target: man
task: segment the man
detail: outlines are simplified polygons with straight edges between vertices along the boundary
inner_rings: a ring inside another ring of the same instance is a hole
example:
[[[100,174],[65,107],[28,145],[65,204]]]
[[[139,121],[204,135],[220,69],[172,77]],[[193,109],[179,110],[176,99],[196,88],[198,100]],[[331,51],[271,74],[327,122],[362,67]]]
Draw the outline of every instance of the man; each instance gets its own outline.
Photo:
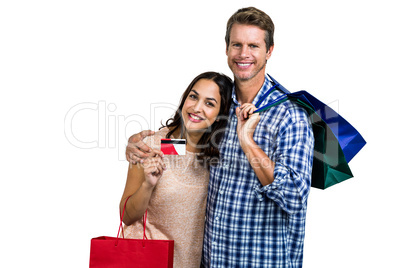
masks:
[[[210,172],[203,251],[203,267],[302,267],[305,224],[307,201],[310,188],[314,141],[311,125],[307,113],[295,103],[287,101],[273,107],[262,113],[247,120],[241,108],[250,107],[248,102],[261,107],[284,95],[280,90],[273,90],[266,98],[265,96],[273,84],[265,73],[266,64],[272,53],[274,46],[273,37],[274,25],[268,15],[258,9],[250,7],[238,10],[228,21],[226,36],[226,52],[229,66],[234,75],[235,84],[232,94],[233,100],[225,134],[219,147],[221,156],[219,164],[210,168]],[[135,161],[147,155],[135,148],[149,149],[139,141],[150,133],[142,132],[131,137],[126,153],[129,161]]]

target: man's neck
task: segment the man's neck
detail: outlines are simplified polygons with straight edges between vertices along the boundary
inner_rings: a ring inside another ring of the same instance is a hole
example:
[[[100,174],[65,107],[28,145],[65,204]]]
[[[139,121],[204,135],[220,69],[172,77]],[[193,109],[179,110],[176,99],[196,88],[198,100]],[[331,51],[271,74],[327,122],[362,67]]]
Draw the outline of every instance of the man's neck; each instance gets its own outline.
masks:
[[[265,80],[265,75],[264,75],[260,77],[255,77],[252,79],[243,81],[236,79],[235,78],[236,92],[237,99],[240,104],[241,105],[245,103],[252,103],[252,102],[256,96],[263,85]]]

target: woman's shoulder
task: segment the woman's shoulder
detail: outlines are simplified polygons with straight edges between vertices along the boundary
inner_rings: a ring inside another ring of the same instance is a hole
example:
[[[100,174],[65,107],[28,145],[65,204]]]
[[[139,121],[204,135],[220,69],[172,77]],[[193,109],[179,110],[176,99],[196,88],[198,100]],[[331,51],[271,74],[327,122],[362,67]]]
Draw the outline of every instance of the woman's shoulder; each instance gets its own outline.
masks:
[[[163,127],[163,128],[157,131],[156,131],[154,135],[148,136],[144,139],[144,142],[149,146],[154,149],[160,149],[161,142],[161,138],[162,139],[166,138],[166,134],[168,133],[168,129],[165,127]]]

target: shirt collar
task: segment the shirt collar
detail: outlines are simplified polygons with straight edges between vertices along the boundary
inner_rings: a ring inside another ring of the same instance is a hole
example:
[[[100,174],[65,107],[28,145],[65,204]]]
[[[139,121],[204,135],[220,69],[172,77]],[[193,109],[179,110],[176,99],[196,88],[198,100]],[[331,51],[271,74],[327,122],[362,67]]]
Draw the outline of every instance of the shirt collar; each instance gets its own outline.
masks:
[[[252,103],[253,104],[255,105],[256,104],[260,101],[260,98],[264,96],[264,95],[272,86],[273,85],[269,78],[268,74],[265,74],[265,80],[261,88],[254,99]],[[235,88],[235,84],[233,85],[232,94],[232,99],[236,106],[238,106],[240,105],[237,99],[236,94]]]

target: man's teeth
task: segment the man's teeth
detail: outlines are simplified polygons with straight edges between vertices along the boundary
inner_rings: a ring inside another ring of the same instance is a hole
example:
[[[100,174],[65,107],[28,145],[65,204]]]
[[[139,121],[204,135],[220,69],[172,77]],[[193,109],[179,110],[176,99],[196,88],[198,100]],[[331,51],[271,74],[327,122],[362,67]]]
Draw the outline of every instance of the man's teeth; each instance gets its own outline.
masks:
[[[248,66],[251,64],[249,63],[238,63],[238,65],[243,67]]]
[[[190,117],[196,120],[202,120],[202,118],[198,116],[191,114],[190,113]]]

